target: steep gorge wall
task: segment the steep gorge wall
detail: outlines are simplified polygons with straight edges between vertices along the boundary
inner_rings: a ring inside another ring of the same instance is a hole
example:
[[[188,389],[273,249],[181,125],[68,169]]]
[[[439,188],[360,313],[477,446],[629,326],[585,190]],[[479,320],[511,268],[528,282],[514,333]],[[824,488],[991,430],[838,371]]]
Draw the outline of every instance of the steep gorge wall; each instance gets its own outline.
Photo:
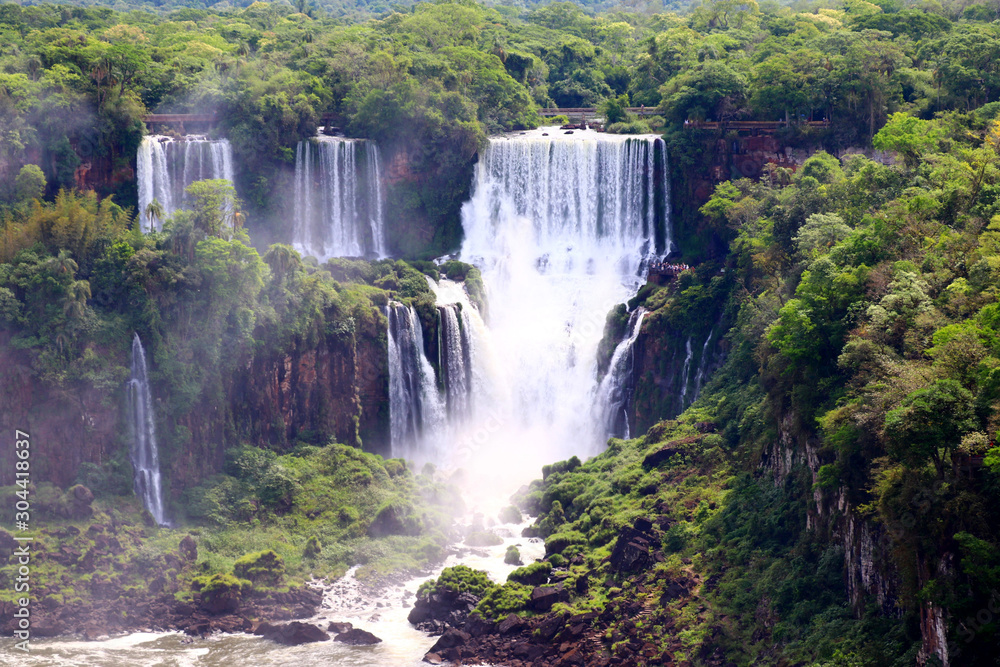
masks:
[[[89,462],[101,465],[126,443],[121,390],[103,390],[92,386],[56,387],[39,379],[35,371],[29,353],[10,346],[10,333],[0,332],[0,366],[5,374],[0,386],[0,431],[6,443],[0,450],[0,485],[14,484],[16,458],[13,443],[16,429],[30,434],[32,456],[29,460],[32,482],[49,481],[64,488],[72,484],[82,463]]]
[[[273,351],[253,356],[232,383],[229,402],[236,434],[253,442],[284,449],[298,440],[322,444],[330,436],[340,443],[357,446],[379,453],[388,453],[388,375],[385,332],[383,328],[357,331],[350,335],[327,332],[314,345],[298,339],[284,352]]]
[[[262,349],[239,360],[238,371],[224,381],[223,401],[202,400],[194,409],[173,419],[164,417],[170,397],[156,380],[156,366],[151,369],[154,379],[152,388],[167,496],[176,498],[182,490],[223,469],[226,449],[244,443],[283,450],[300,441],[324,445],[329,439],[381,453],[388,453],[388,376],[384,329],[375,322],[350,334],[328,330],[313,343],[298,340],[288,350],[279,352]],[[11,347],[9,333],[0,336],[0,365],[7,373],[0,390],[0,426],[12,439],[15,428],[30,433],[33,450],[31,465],[33,483],[50,482],[65,489],[75,482],[83,462],[103,466],[115,456],[127,458],[129,436],[124,411],[124,381],[106,388],[80,383],[57,387],[39,377],[27,352]],[[0,448],[0,485],[14,483],[14,447]],[[105,350],[125,373],[128,362],[124,345],[121,350]]]

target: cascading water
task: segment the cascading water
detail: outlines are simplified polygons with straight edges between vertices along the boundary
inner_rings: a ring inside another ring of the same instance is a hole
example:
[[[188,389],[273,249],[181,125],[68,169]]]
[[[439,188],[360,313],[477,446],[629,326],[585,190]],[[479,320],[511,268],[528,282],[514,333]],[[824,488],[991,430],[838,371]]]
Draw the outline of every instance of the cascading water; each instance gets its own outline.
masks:
[[[521,466],[520,474],[536,472],[539,464],[574,455],[597,454],[605,436],[604,425],[591,416],[602,410],[593,404],[597,393],[596,353],[607,311],[631,297],[644,281],[648,261],[671,247],[668,214],[667,164],[663,141],[653,137],[626,137],[585,132],[544,136],[538,131],[515,136],[492,139],[477,165],[471,200],[462,209],[465,239],[460,258],[481,268],[490,307],[490,337],[494,355],[503,362],[493,383],[497,390],[489,422],[476,431],[481,437],[466,442],[487,471],[509,470],[513,461]]]
[[[682,409],[688,405],[686,398],[690,381],[690,370],[693,357],[692,340],[690,335],[685,342],[685,356],[680,377],[680,385],[679,402]]]
[[[143,230],[162,230],[163,222],[186,203],[185,189],[193,182],[208,179],[224,179],[233,182],[233,162],[231,146],[226,139],[210,140],[203,136],[191,135],[178,139],[160,135],[150,135],[143,138],[137,154],[137,176],[139,191],[139,214]],[[152,220],[147,214],[147,206],[155,199],[162,206],[163,215]]]
[[[131,437],[130,456],[134,472],[134,488],[136,495],[142,499],[144,505],[158,525],[167,525],[162,494],[154,415],[145,354],[140,338],[136,332],[133,339],[131,361],[131,377],[128,384],[127,399],[128,420]]]
[[[425,356],[422,330],[415,308],[392,301],[387,307],[391,446],[393,456],[414,459],[421,445],[431,440],[428,436],[436,432],[444,418],[444,406],[438,393],[433,368]]]
[[[710,331],[703,345],[698,364],[695,381],[694,393],[692,397],[692,401],[697,400],[701,391],[709,361],[709,347],[715,332],[714,326]]]
[[[635,380],[634,373],[635,368],[634,345],[639,335],[644,317],[647,311],[640,306],[631,313],[628,326],[628,334],[617,346],[613,354],[606,374],[598,387],[596,405],[601,411],[600,423],[608,436],[627,438],[631,437],[631,431],[628,411],[634,391]]]
[[[300,252],[323,260],[340,256],[385,256],[383,198],[378,147],[373,142],[321,136],[314,141],[299,141],[296,154],[293,246]]]
[[[473,350],[471,337],[468,326],[463,320],[463,309],[460,303],[452,303],[438,306],[440,320],[439,327],[439,362],[445,390],[448,413],[451,418],[468,416],[471,406]]]

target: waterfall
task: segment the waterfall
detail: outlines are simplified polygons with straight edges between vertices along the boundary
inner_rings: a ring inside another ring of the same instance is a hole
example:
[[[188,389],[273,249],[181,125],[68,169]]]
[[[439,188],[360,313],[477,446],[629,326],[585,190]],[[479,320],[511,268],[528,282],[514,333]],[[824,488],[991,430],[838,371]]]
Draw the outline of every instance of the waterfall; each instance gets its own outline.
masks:
[[[635,386],[635,363],[633,347],[641,329],[642,323],[647,311],[640,306],[630,314],[627,336],[618,344],[613,354],[606,374],[598,387],[596,404],[600,411],[600,425],[604,428],[607,435],[625,438],[631,437],[631,430],[628,413]]]
[[[127,414],[131,437],[130,456],[134,472],[134,488],[136,495],[142,499],[144,506],[159,525],[167,525],[164,510],[155,426],[155,422],[145,354],[138,333],[133,336],[131,363],[131,377],[128,383],[127,400]]]
[[[139,192],[139,217],[143,231],[149,231],[152,226],[161,231],[163,222],[186,203],[185,189],[193,182],[208,179],[224,179],[233,182],[233,163],[231,147],[227,139],[210,140],[203,136],[191,135],[178,139],[160,135],[148,135],[142,139],[137,156],[137,177]],[[147,205],[155,199],[162,205],[163,215],[161,220],[150,220],[146,213]]]
[[[680,392],[679,399],[681,411],[689,404],[686,400],[690,378],[690,369],[693,356],[692,340],[690,335],[685,343],[686,354],[680,377]]]
[[[604,410],[593,402],[598,393],[596,357],[606,315],[614,305],[630,299],[644,282],[648,262],[671,248],[668,208],[667,165],[663,141],[654,137],[627,137],[586,132],[545,136],[537,131],[491,139],[476,167],[472,195],[461,211],[465,236],[460,259],[481,268],[490,306],[489,341],[498,363],[490,383],[495,391],[488,420],[482,423],[477,438],[450,445],[476,454],[484,468],[498,472],[518,463],[527,468],[574,455],[596,454],[604,443],[605,426],[592,416]]]
[[[378,147],[373,142],[321,136],[313,141],[299,141],[296,152],[293,246],[302,254],[314,256],[321,260],[342,256],[385,256],[383,197]]]
[[[390,411],[390,432],[392,453],[394,457],[414,458],[423,443],[438,430],[444,418],[444,407],[438,393],[433,369],[425,354],[422,330],[415,308],[392,301],[387,307]]]
[[[697,400],[700,394],[708,362],[709,357],[708,353],[710,344],[715,332],[715,327],[713,327],[706,338],[699,360],[696,375],[694,393],[692,397],[692,401]]]
[[[471,406],[473,352],[469,326],[462,318],[463,309],[461,304],[452,303],[438,306],[440,320],[439,327],[439,362],[446,394],[446,402],[449,416],[467,416]]]

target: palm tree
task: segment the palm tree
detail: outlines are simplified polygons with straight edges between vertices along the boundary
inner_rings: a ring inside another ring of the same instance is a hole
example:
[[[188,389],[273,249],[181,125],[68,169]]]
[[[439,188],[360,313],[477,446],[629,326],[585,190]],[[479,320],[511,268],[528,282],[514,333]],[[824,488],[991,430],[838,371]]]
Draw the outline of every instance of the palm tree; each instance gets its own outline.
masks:
[[[156,198],[153,198],[145,208],[145,215],[150,224],[150,233],[154,232],[154,221],[158,224],[162,222],[165,211],[163,207]]]
[[[91,290],[89,280],[78,280],[70,284],[66,291],[66,295],[63,301],[63,310],[68,319],[74,320],[80,318],[85,312],[87,300],[91,297]]]
[[[59,251],[58,256],[49,258],[45,263],[46,268],[53,269],[55,273],[62,274],[69,274],[72,278],[78,269],[78,264],[72,258],[68,250],[63,249]]]

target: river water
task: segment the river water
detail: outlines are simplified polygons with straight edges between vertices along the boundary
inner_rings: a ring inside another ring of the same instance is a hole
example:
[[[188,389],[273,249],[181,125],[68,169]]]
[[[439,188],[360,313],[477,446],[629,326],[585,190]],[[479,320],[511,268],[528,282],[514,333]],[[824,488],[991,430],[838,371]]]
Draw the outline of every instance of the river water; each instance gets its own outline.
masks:
[[[425,664],[421,659],[437,639],[414,629],[406,620],[419,585],[439,572],[415,578],[372,597],[354,578],[353,568],[345,577],[326,587],[323,606],[318,615],[307,620],[325,629],[329,621],[347,621],[378,636],[383,642],[373,646],[351,646],[331,641],[288,647],[248,634],[218,634],[203,639],[189,637],[181,633],[139,633],[97,641],[87,641],[65,638],[31,640],[31,651],[27,656],[14,649],[13,639],[0,639],[0,665],[14,665],[82,667],[261,667],[295,666],[378,667],[414,667]],[[502,545],[485,548],[465,548],[458,544],[458,552],[448,557],[441,568],[461,564],[488,572],[495,581],[502,583],[515,567],[504,563],[503,559],[508,545],[517,545],[525,565],[545,555],[542,540],[518,537],[526,524],[497,526],[492,530],[505,539]]]

